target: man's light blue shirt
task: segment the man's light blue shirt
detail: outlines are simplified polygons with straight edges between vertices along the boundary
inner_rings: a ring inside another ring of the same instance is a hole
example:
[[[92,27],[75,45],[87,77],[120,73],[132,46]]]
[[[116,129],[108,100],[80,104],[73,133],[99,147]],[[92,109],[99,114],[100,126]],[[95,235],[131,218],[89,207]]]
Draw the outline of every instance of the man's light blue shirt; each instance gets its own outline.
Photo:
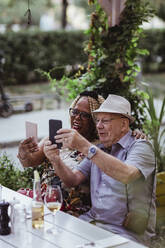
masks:
[[[140,241],[153,235],[155,227],[155,183],[153,187],[153,176],[155,169],[155,162],[154,153],[151,145],[148,141],[139,139],[137,141],[132,135],[130,130],[126,135],[121,138],[117,143],[113,145],[110,154],[122,161],[129,166],[129,165],[134,166],[140,170],[142,177],[134,182],[127,185],[129,210],[136,209],[141,209],[149,215],[149,227],[147,232],[141,237],[131,232],[125,230],[122,224],[128,211],[127,206],[126,185],[114,179],[103,172],[90,160],[86,158],[79,164],[78,168],[86,177],[90,177],[90,186],[92,207],[88,212],[79,217],[87,221],[98,220],[100,226],[111,231],[122,235],[131,239]],[[98,145],[99,148],[103,149],[104,145]]]

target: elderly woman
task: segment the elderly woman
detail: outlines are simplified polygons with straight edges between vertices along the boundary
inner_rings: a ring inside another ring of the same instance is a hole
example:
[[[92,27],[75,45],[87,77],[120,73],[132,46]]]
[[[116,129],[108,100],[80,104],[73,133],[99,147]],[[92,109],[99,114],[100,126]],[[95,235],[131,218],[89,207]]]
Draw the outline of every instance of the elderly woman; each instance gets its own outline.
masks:
[[[95,127],[94,118],[91,112],[95,110],[105,101],[103,97],[93,92],[83,91],[73,102],[69,110],[70,117],[71,123],[71,128],[76,130],[88,140],[93,143],[97,143],[97,132]],[[44,172],[41,179],[42,187],[44,192],[47,183],[55,184],[59,184],[61,183],[59,179],[55,174],[55,172],[49,162],[46,158],[43,151],[43,145],[46,138],[42,139],[40,143],[36,144],[32,136],[30,138],[23,140],[19,145],[18,157],[21,163],[25,167],[35,167],[43,163],[44,168]],[[63,208],[71,213],[75,212],[74,215],[78,215],[88,210],[90,204],[89,191],[89,187],[85,187],[89,184],[83,185],[75,189],[66,190],[62,184],[64,199],[64,204]],[[66,149],[61,149],[60,156],[67,166],[68,166],[72,169],[76,168],[80,162],[84,157],[79,151]]]

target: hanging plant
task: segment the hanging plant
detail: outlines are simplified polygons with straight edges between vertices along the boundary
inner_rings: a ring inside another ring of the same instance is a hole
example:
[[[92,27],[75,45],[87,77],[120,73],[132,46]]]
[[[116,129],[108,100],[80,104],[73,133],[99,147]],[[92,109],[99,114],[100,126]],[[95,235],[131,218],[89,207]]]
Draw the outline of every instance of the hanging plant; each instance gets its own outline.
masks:
[[[24,15],[25,16],[27,16],[27,24],[30,25],[32,21],[32,17],[30,7],[30,0],[28,0],[28,8]]]

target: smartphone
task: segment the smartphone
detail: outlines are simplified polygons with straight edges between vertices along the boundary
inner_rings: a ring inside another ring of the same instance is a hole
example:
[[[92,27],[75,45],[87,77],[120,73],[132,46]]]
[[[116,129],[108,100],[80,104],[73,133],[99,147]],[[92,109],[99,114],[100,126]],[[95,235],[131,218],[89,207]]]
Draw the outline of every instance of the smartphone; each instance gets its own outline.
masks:
[[[37,133],[37,124],[32,122],[26,121],[25,124],[26,134],[26,138],[28,138],[32,136],[34,137],[36,144],[38,142]]]
[[[57,144],[58,149],[61,149],[62,145],[62,143],[56,143],[54,137],[55,135],[56,137],[57,132],[61,127],[62,129],[62,121],[60,120],[50,119],[49,122],[49,139],[52,143],[53,144]]]

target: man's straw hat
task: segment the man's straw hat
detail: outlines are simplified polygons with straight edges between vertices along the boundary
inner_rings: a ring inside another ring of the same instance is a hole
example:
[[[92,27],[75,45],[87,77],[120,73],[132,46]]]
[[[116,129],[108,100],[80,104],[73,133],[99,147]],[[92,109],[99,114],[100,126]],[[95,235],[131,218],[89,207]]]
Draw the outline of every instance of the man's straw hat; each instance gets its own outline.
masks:
[[[95,113],[111,113],[120,114],[126,117],[130,120],[130,123],[134,122],[134,120],[135,120],[133,116],[131,116],[131,106],[128,100],[123,97],[117,95],[111,94],[107,97],[107,98],[101,105],[97,110],[93,111]]]

